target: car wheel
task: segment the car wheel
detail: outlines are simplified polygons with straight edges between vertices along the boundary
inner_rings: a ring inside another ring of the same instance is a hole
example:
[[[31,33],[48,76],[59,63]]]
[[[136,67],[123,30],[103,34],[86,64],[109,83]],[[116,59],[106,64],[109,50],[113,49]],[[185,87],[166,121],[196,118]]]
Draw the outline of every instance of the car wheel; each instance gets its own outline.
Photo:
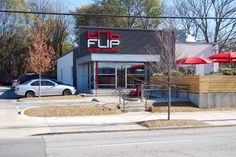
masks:
[[[72,94],[70,90],[68,89],[67,89],[63,91],[63,95],[71,95]]]
[[[29,91],[27,92],[26,92],[25,96],[28,97],[35,97],[35,93],[33,91]]]

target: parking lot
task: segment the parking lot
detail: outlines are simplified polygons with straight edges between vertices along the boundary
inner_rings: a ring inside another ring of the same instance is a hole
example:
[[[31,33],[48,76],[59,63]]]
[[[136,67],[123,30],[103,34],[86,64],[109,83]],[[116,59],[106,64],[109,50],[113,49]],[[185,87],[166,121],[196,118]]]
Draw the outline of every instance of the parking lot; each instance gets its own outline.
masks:
[[[4,86],[0,86],[0,99],[17,99],[21,97],[19,96],[18,96],[14,93],[14,89],[13,89],[10,87]]]

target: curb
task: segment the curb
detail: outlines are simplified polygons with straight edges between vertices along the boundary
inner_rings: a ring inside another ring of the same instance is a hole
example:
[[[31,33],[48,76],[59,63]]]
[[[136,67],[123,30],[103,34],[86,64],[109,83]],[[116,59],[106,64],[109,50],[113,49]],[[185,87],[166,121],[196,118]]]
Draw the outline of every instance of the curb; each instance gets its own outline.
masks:
[[[20,103],[50,103],[65,102],[71,103],[74,102],[83,102],[86,100],[80,99],[72,99],[74,100],[68,99],[57,99],[43,100],[21,100],[19,99],[15,102]]]
[[[164,130],[171,130],[188,129],[193,129],[206,128],[210,128],[227,127],[235,127],[236,125],[236,124],[232,124],[230,125],[210,125],[194,126],[188,126],[174,127],[170,127],[154,128],[137,129],[129,129],[125,130],[120,129],[116,130],[105,130],[89,131],[81,131],[65,132],[51,132],[49,133],[35,134],[29,136],[41,136],[54,135],[71,134],[82,134],[101,133],[124,132],[142,131],[147,131]]]

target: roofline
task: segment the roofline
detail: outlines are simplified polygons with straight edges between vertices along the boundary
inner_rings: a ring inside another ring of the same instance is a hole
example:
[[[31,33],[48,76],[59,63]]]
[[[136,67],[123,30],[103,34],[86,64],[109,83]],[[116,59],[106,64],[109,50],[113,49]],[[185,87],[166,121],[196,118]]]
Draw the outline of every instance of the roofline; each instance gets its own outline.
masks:
[[[161,31],[163,30],[157,29],[146,29],[134,28],[130,28],[116,27],[104,27],[90,26],[79,26],[79,30],[80,28],[85,29],[107,29],[120,30],[124,30],[139,31]]]
[[[199,44],[212,45],[217,45],[217,43],[211,42],[184,42],[176,41],[176,44]]]
[[[70,52],[65,54],[58,58],[56,59],[58,60],[74,52],[74,49],[78,48],[76,46],[75,48],[70,51]]]

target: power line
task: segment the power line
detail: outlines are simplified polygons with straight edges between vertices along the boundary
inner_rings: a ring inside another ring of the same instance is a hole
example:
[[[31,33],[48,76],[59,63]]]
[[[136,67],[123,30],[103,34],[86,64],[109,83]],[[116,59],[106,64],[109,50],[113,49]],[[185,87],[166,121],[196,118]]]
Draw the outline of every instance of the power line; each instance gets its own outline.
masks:
[[[30,11],[23,11],[5,10],[0,10],[0,12],[9,13],[26,14],[34,14],[51,15],[55,15],[72,16],[78,16],[95,17],[110,17],[127,18],[141,18],[154,19],[158,18],[159,19],[193,19],[223,19],[232,20],[236,20],[236,17],[223,17],[225,18],[217,17],[197,17],[179,16],[144,16],[126,15],[120,15],[102,14],[96,14],[78,13],[68,13],[52,12],[48,12]]]

